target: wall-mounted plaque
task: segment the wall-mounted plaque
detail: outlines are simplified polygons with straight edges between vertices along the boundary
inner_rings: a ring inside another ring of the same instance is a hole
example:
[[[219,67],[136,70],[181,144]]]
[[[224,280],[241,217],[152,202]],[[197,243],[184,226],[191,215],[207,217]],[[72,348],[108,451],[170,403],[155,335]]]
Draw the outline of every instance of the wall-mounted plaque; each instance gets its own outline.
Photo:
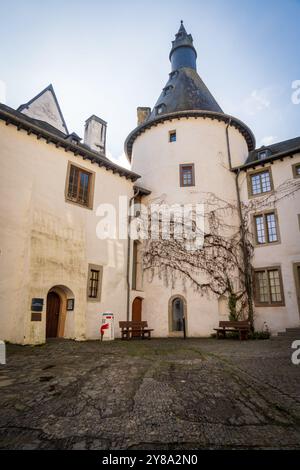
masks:
[[[67,299],[67,311],[73,311],[74,309],[75,299]]]
[[[31,321],[40,321],[42,320],[42,316],[41,312],[31,312]]]
[[[44,299],[42,298],[32,298],[31,309],[32,312],[42,312],[43,308]]]

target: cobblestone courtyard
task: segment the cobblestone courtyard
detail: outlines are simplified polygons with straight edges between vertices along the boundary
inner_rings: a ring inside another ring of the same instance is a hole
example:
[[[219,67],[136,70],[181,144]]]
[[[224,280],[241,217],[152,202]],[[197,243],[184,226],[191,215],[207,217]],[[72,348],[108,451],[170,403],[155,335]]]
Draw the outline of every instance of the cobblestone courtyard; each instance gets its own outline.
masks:
[[[38,347],[7,346],[7,366],[0,366],[0,448],[9,449],[171,449],[232,448],[300,448],[300,367],[291,364],[291,338],[262,341],[246,341],[203,339],[173,339],[103,343],[93,341],[81,343],[55,340]]]

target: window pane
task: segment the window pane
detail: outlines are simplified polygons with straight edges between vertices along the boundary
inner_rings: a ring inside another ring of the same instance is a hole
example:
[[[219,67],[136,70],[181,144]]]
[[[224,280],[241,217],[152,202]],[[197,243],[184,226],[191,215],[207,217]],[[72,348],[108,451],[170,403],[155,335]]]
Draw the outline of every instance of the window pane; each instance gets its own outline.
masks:
[[[296,175],[300,175],[300,165],[298,165],[295,167]]]
[[[183,166],[182,168],[181,166],[182,178],[182,182],[183,186],[192,186],[193,184],[193,167],[191,166]]]
[[[256,226],[256,230],[257,242],[261,244],[266,243],[265,230],[264,225],[264,221],[263,216],[256,216],[255,219]]]
[[[269,172],[264,172],[260,174],[261,180],[262,192],[266,192],[271,190],[271,187],[270,176]]]
[[[81,172],[80,173],[80,184],[78,202],[79,202],[83,204],[87,204],[88,202],[88,194],[89,180],[89,176],[87,173]]]
[[[256,279],[256,289],[257,289],[256,293],[257,301],[261,303],[265,303],[269,301],[268,292],[268,282],[267,275],[265,271],[260,271],[255,273]]]
[[[252,175],[251,178],[252,190],[252,194],[257,194],[261,193],[261,183],[260,176],[258,175]]]
[[[269,171],[265,171],[251,176],[251,180],[252,194],[258,194],[270,191],[271,189],[271,184],[270,175]]]
[[[266,217],[267,226],[268,234],[268,241],[271,242],[275,242],[278,240],[277,233],[276,221],[275,214],[273,213],[271,214],[267,214]]]
[[[72,165],[70,169],[69,180],[68,193],[68,197],[72,199],[76,200],[78,191],[78,176],[79,172],[78,168]]]
[[[282,300],[281,287],[280,282],[279,271],[277,270],[272,270],[268,271],[270,290],[271,302],[281,302]]]

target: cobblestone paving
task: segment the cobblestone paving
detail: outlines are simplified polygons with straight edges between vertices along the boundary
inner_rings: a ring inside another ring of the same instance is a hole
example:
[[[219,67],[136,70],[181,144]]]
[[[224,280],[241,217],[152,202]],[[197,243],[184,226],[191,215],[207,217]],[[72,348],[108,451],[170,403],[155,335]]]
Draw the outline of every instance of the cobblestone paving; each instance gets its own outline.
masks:
[[[165,339],[104,342],[95,341],[79,342],[55,340],[37,348],[8,345],[6,366],[0,366],[0,449],[147,449],[256,448],[300,448],[300,367],[291,363],[291,338],[241,342],[234,340],[194,339]]]

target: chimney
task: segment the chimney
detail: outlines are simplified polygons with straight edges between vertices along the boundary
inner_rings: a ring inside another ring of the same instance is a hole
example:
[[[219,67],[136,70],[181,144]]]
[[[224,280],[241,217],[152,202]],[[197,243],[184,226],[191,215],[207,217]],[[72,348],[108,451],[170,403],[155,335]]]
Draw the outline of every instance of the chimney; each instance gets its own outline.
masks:
[[[107,123],[103,120],[95,115],[91,115],[85,122],[84,144],[88,145],[92,151],[98,152],[105,155],[106,149],[106,133]]]
[[[151,108],[149,107],[138,107],[137,110],[137,124],[140,125],[144,123],[147,120],[151,113]]]

